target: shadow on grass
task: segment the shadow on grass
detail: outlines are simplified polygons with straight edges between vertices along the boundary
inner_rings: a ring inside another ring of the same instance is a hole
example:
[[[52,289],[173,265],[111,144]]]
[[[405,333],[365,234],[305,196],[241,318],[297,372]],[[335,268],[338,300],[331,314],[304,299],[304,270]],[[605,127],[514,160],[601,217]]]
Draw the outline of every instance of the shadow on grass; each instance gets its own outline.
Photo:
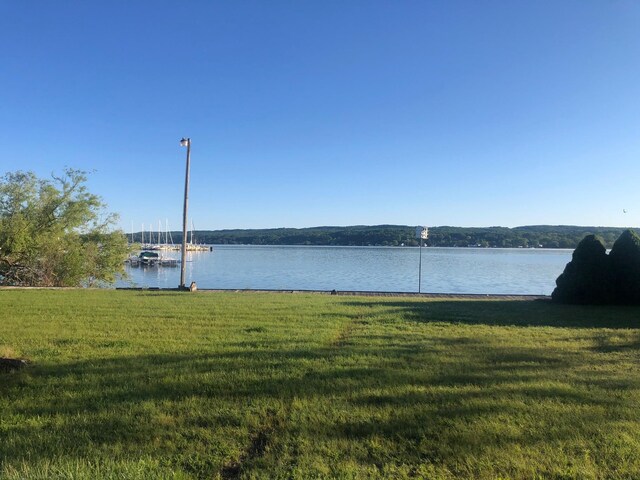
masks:
[[[352,306],[371,307],[372,312],[378,311],[385,314],[395,314],[399,318],[419,322],[438,323],[436,322],[476,325],[501,326],[537,326],[571,328],[640,328],[640,306],[597,306],[563,305],[555,304],[548,300],[533,300],[529,301],[515,300],[477,300],[449,301],[445,300],[423,301],[410,301],[377,299],[373,301],[349,301],[344,303]]]
[[[410,333],[385,333],[384,326],[404,322],[493,326],[638,329],[640,308],[561,306],[539,301],[410,301],[358,298],[336,301],[356,308],[349,313],[321,313],[346,319],[347,327],[324,347],[302,340],[265,338],[266,326],[245,326],[242,335],[219,351],[196,351],[192,355],[165,353],[126,356],[30,366],[25,372],[0,379],[0,399],[6,407],[0,427],[0,459],[10,465],[71,455],[77,458],[118,455],[126,457],[155,456],[173,466],[208,479],[224,472],[246,472],[264,456],[302,438],[301,445],[349,443],[350,459],[365,464],[419,464],[427,460],[438,464],[464,465],[467,458],[481,458],[490,449],[512,444],[525,449],[551,442],[581,442],[590,445],[621,423],[638,424],[633,392],[640,390],[639,378],[605,365],[589,371],[583,368],[609,355],[634,355],[640,348],[640,337],[634,332],[569,332],[569,338],[588,338],[584,345],[567,350],[529,343],[493,341],[491,332],[476,336],[476,329],[457,329],[454,334],[441,328],[429,329],[429,335],[415,337]],[[56,346],[71,349],[83,339],[58,339]],[[126,348],[129,341],[117,338],[99,346]]]
[[[639,389],[638,380],[610,378],[606,372],[568,375],[572,368],[586,362],[588,357],[561,351],[487,343],[486,339],[432,338],[431,343],[368,345],[356,337],[352,343],[322,348],[256,348],[189,355],[165,354],[132,356],[35,366],[0,389],[0,394],[15,404],[8,413],[21,420],[4,425],[0,446],[5,461],[13,464],[25,459],[48,459],[72,452],[76,456],[90,456],[117,443],[121,455],[167,455],[175,466],[188,465],[204,477],[217,475],[233,458],[220,446],[229,441],[229,429],[254,429],[266,406],[281,405],[278,415],[285,419],[278,434],[290,439],[308,431],[311,438],[361,442],[381,437],[394,446],[390,452],[355,451],[358,462],[383,462],[387,454],[396,462],[416,464],[427,458],[437,461],[483,455],[484,449],[511,443],[529,447],[545,441],[544,425],[552,426],[554,440],[582,438],[588,442],[612,419],[609,412],[620,411],[630,402],[624,395],[610,396],[610,389]],[[412,302],[387,302],[384,307],[396,309],[412,321],[444,321],[452,305],[431,302],[420,306]],[[501,313],[507,303],[509,317],[530,315],[531,306],[524,302],[476,302],[482,305],[470,305],[463,317],[467,323]],[[294,401],[305,406],[292,421],[289,417]],[[531,317],[520,325],[541,325]],[[486,311],[482,316],[476,312],[481,306]],[[306,414],[312,414],[310,420],[300,421]],[[624,420],[624,413],[617,413],[617,420]],[[505,317],[499,324],[512,325]],[[203,464],[191,465],[198,457]],[[216,444],[216,455],[208,452]]]

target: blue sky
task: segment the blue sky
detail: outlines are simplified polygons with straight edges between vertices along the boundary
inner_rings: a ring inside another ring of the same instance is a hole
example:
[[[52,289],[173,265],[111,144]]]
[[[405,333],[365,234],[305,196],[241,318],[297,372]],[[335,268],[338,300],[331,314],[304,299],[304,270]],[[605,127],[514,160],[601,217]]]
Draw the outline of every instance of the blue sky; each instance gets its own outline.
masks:
[[[193,138],[190,212],[196,229],[293,227],[384,223],[470,226],[550,224],[640,226],[640,1],[315,1],[60,2],[0,0],[0,43],[4,48],[0,71],[0,171],[32,170],[44,177],[67,166],[92,171],[89,184],[119,216],[125,231],[166,220],[175,231],[181,227],[185,150],[178,145],[182,135]]]

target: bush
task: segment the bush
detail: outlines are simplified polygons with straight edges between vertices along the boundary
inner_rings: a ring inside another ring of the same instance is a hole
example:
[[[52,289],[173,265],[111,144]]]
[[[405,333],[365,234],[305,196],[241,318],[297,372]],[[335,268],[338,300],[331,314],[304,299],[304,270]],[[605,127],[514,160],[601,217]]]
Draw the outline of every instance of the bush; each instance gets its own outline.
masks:
[[[552,295],[552,299],[559,303],[584,304],[640,304],[640,237],[634,232],[630,230],[625,230],[616,241],[609,255],[600,241],[593,235],[586,236],[579,244],[573,254],[571,261],[556,281],[557,286]]]
[[[556,281],[557,286],[552,295],[553,300],[560,303],[585,304],[602,304],[611,303],[614,296],[609,259],[604,246],[594,235],[587,235],[578,245],[573,253],[571,262],[567,264],[564,271]]]
[[[630,230],[625,230],[614,244],[609,257],[613,276],[613,280],[617,303],[626,304],[640,304],[640,237],[634,232]]]

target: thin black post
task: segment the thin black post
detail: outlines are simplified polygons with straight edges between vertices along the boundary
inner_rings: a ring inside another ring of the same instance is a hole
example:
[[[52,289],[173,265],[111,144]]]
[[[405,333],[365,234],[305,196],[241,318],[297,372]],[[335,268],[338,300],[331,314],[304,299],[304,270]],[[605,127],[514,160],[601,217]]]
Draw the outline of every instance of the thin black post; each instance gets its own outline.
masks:
[[[420,238],[420,251],[419,270],[419,293],[421,293],[421,273],[422,255],[422,248],[423,240],[424,239]]]

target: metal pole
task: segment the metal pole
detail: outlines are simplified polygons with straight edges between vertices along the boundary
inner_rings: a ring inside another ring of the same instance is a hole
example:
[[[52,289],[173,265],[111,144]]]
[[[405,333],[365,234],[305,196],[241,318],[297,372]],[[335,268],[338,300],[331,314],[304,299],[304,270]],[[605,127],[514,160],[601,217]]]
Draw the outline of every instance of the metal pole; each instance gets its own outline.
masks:
[[[422,248],[423,240],[421,237],[420,242],[420,251],[419,270],[419,293],[421,293],[421,273],[422,255]]]
[[[184,198],[183,217],[183,236],[181,250],[181,272],[179,288],[183,290],[186,289],[185,282],[186,255],[187,233],[187,223],[188,201],[189,182],[190,170],[190,150],[191,142],[190,138],[187,138],[187,152],[186,163],[185,186]]]

